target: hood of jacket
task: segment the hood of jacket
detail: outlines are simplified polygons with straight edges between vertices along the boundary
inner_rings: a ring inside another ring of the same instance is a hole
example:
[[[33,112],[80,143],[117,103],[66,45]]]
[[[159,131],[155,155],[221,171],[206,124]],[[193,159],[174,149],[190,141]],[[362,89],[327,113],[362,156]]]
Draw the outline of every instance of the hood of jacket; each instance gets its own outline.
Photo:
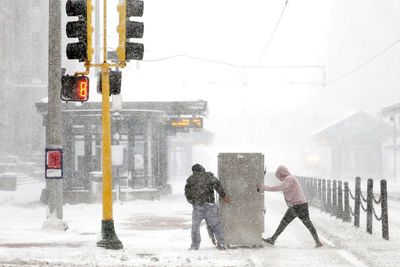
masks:
[[[275,175],[278,179],[282,181],[284,178],[291,174],[288,169],[284,166],[279,166],[276,171]]]

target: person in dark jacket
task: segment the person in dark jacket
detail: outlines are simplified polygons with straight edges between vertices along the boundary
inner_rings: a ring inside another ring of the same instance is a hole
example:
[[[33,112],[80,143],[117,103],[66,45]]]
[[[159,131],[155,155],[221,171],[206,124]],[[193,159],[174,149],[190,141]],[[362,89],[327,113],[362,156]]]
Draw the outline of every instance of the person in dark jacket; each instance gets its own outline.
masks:
[[[185,187],[185,196],[187,200],[193,207],[191,237],[192,241],[190,249],[193,250],[199,250],[201,240],[200,231],[200,224],[204,218],[209,228],[214,235],[217,243],[217,248],[221,249],[225,249],[225,244],[223,232],[223,228],[218,215],[218,209],[215,203],[214,190],[218,193],[221,198],[227,203],[230,201],[227,195],[226,195],[222,186],[216,177],[210,172],[206,172],[203,166],[196,164],[192,167],[193,174],[187,179]]]

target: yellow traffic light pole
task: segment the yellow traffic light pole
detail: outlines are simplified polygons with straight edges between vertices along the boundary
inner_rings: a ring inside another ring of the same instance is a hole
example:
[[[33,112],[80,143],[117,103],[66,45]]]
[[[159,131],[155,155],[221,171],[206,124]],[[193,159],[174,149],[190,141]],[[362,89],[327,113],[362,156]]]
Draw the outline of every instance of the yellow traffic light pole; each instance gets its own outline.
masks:
[[[109,72],[110,64],[107,63],[107,0],[104,0],[104,30],[103,34],[104,39],[103,42],[103,62],[101,65],[102,93],[102,142],[103,140],[102,149],[102,173],[103,178],[102,182],[103,186],[103,202],[102,200],[103,208],[102,233],[102,239],[97,244],[97,246],[112,249],[122,249],[123,245],[116,235],[114,226],[112,204],[112,180],[111,157],[111,134],[110,115]]]
[[[91,63],[93,52],[91,34],[93,30],[90,17],[93,10],[91,0],[87,0],[87,7],[88,21],[87,26],[88,38],[87,53],[88,59],[84,65],[86,69],[84,72],[76,72],[75,75],[88,75],[91,67],[97,67],[101,68],[102,89],[102,170],[103,198],[102,202],[103,206],[102,235],[102,240],[97,242],[97,246],[109,249],[121,249],[124,247],[115,232],[113,217],[113,210],[112,206],[113,202],[112,193],[111,142],[110,108],[109,67],[126,67],[125,56],[125,39],[122,40],[120,34],[120,46],[118,52],[117,52],[120,58],[120,62],[117,64],[111,64],[107,62],[107,0],[103,0],[104,6],[103,47],[103,63],[99,64],[93,64]],[[122,10],[118,9],[125,14],[126,5],[126,1],[122,1]],[[120,13],[120,21],[125,27],[125,18],[121,19],[122,17]],[[121,42],[124,45],[121,47]]]

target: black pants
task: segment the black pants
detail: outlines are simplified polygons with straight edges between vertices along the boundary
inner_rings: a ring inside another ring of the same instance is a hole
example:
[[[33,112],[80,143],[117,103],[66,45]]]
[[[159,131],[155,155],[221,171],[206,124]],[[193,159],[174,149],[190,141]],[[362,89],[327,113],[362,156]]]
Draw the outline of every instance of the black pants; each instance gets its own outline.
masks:
[[[287,225],[289,225],[297,216],[300,219],[310,232],[312,235],[316,243],[320,242],[317,232],[311,221],[309,216],[308,205],[307,203],[303,203],[305,204],[296,205],[289,207],[281,221],[280,224],[274,234],[271,238],[274,240],[283,232]]]

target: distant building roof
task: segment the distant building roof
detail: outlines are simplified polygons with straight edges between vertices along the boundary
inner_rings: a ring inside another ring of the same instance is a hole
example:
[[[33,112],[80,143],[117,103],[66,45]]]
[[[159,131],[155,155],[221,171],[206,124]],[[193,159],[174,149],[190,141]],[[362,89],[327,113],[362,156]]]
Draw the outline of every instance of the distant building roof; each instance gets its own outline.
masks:
[[[337,120],[327,125],[312,133],[318,141],[325,143],[333,143],[337,141],[344,140],[351,142],[355,140],[362,142],[370,142],[374,141],[378,142],[382,142],[392,134],[392,127],[378,118],[363,111],[354,111]]]
[[[201,100],[195,101],[157,101],[149,102],[151,101],[135,102],[122,102],[122,111],[127,110],[139,112],[141,111],[152,112],[165,112],[169,116],[193,115],[202,116],[207,116],[208,110],[207,101]],[[76,103],[73,102],[69,103],[63,103],[62,108],[63,112],[78,111],[82,112],[84,111],[91,112],[101,110],[101,102],[92,102]],[[46,99],[43,99],[35,104],[39,112],[42,113],[47,112],[47,103]]]
[[[400,114],[400,103],[396,104],[386,107],[382,109],[382,115],[385,116],[390,116],[398,114]]]

